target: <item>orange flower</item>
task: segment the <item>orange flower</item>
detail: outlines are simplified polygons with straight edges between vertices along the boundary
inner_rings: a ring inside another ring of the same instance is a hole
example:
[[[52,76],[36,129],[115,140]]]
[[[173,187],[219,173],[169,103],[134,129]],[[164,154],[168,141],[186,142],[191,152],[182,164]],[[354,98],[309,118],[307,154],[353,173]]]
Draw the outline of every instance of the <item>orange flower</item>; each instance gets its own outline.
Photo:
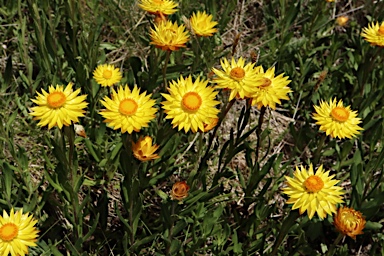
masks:
[[[218,124],[219,118],[210,118],[210,122],[208,123],[204,123],[204,132],[207,132],[211,130]]]
[[[132,142],[132,150],[135,157],[141,161],[148,161],[159,158],[158,154],[153,153],[160,147],[156,144],[152,146],[152,138],[148,136],[144,137],[146,138],[139,137],[141,138],[137,141],[137,143]]]
[[[182,182],[177,182],[173,185],[171,193],[171,198],[174,200],[179,200],[179,201],[187,197],[188,196],[188,192],[190,188],[185,181],[180,181]]]
[[[334,218],[334,223],[333,223],[339,232],[345,235],[347,235],[353,239],[356,239],[356,235],[363,234],[362,230],[364,229],[366,223],[365,219],[362,214],[362,213],[351,208],[345,207],[340,207],[337,212]]]
[[[341,16],[337,18],[336,21],[336,22],[338,25],[343,27],[347,25],[349,18],[348,16]]]

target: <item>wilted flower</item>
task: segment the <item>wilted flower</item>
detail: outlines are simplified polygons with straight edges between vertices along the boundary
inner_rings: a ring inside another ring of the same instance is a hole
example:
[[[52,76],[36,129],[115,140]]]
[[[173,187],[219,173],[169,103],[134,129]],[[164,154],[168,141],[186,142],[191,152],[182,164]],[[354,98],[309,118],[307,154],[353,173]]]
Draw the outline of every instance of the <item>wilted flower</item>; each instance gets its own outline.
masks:
[[[177,182],[173,185],[171,193],[171,198],[174,200],[179,200],[179,201],[187,197],[188,196],[188,192],[190,188],[185,181],[180,181],[182,182]]]
[[[159,158],[159,155],[154,152],[160,147],[157,145],[152,145],[152,138],[149,136],[145,136],[145,138],[140,138],[136,143],[132,142],[132,150],[135,157],[141,161],[147,161]]]
[[[334,223],[333,223],[339,232],[352,238],[352,239],[356,239],[356,235],[364,234],[363,233],[362,229],[363,230],[365,226],[366,222],[364,216],[363,218],[362,213],[351,208],[345,207],[340,207],[337,212],[337,213],[334,217]]]

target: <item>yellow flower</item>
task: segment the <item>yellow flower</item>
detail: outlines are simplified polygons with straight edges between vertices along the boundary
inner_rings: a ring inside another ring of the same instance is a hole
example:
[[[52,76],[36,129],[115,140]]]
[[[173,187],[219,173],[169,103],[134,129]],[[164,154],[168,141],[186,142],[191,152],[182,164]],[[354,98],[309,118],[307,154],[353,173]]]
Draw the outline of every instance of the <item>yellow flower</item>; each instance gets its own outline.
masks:
[[[185,26],[183,25],[178,26],[176,22],[174,24],[170,21],[166,21],[154,25],[154,29],[151,28],[150,35],[152,40],[151,44],[155,45],[155,47],[159,48],[165,51],[167,50],[171,51],[175,51],[182,47],[186,47],[185,43],[189,40],[189,36],[187,31],[185,31]]]
[[[256,90],[251,96],[252,100],[250,104],[255,105],[260,109],[263,106],[267,107],[268,106],[275,110],[276,106],[276,103],[281,104],[280,100],[284,99],[285,100],[289,100],[288,93],[292,92],[287,85],[291,82],[288,78],[283,76],[285,74],[281,74],[275,77],[275,67],[270,68],[264,73],[263,66],[257,67],[260,76],[255,84]]]
[[[229,98],[230,101],[238,95],[241,98],[250,97],[256,90],[254,85],[257,81],[258,77],[258,70],[254,68],[254,64],[249,63],[245,66],[245,61],[241,56],[237,63],[233,57],[230,64],[226,58],[221,59],[222,71],[215,68],[211,70],[216,74],[217,78],[214,79],[217,88],[230,89],[231,91]]]
[[[177,182],[173,185],[171,193],[171,198],[174,200],[179,200],[179,201],[187,197],[188,196],[188,192],[190,188],[185,181],[180,181],[182,182]]]
[[[153,107],[156,101],[151,99],[151,94],[147,95],[144,91],[141,95],[139,90],[135,84],[133,91],[132,92],[126,84],[124,89],[121,85],[117,92],[112,88],[112,99],[107,96],[100,102],[107,108],[100,111],[100,114],[107,119],[103,122],[109,123],[109,126],[116,130],[120,128],[122,133],[128,132],[130,134],[134,131],[138,132],[143,127],[148,127],[148,124],[155,116],[157,109]]]
[[[23,214],[22,210],[14,212],[14,209],[12,208],[9,216],[5,210],[3,212],[3,216],[0,216],[0,255],[8,256],[10,254],[13,256],[25,255],[28,254],[28,247],[38,246],[36,244],[38,234],[38,230],[34,226],[37,222],[37,220],[34,220],[32,216],[27,213]]]
[[[300,171],[297,166],[293,178],[286,176],[285,177],[287,181],[287,187],[283,188],[283,192],[289,196],[288,204],[293,204],[292,210],[299,209],[300,215],[307,211],[309,219],[313,217],[315,213],[323,220],[327,214],[331,215],[336,212],[336,203],[343,203],[342,196],[344,193],[341,187],[335,185],[340,181],[336,180],[333,180],[334,175],[329,176],[329,171],[324,172],[322,166],[319,167],[315,175],[313,169],[312,164],[310,164],[308,172],[302,165]]]
[[[169,0],[141,0],[138,6],[151,14],[155,14],[159,15],[160,13],[166,15],[170,15],[176,12],[178,4],[173,1]]]
[[[168,90],[169,94],[162,93],[162,96],[167,100],[162,102],[164,111],[167,115],[166,119],[172,119],[173,129],[177,126],[179,131],[183,128],[186,133],[191,129],[195,134],[198,130],[205,131],[204,124],[209,123],[211,118],[216,118],[219,110],[214,107],[220,103],[214,99],[218,92],[214,91],[214,88],[207,86],[208,81],[202,80],[201,81],[199,76],[196,81],[192,83],[192,77],[190,76],[184,79],[182,75],[178,81],[171,81]]]
[[[193,13],[191,18],[190,19],[190,23],[193,30],[196,35],[201,36],[207,37],[211,36],[218,31],[215,27],[218,23],[219,22],[212,21],[212,15],[209,15],[204,12],[202,12],[198,11],[197,14]]]
[[[376,46],[384,47],[384,22],[380,23],[382,24],[380,26],[378,21],[375,25],[375,22],[373,22],[367,26],[369,27],[367,28],[363,28],[363,32],[361,34],[362,37],[371,44],[371,45]]]
[[[140,138],[137,142],[137,143],[132,142],[132,150],[135,157],[141,161],[147,161],[159,158],[158,154],[153,153],[160,147],[157,145],[152,145],[152,138],[149,136],[147,136],[143,139],[141,136]]]
[[[61,127],[62,129],[63,125],[68,126],[73,122],[79,122],[78,117],[84,116],[85,110],[82,110],[89,104],[83,100],[86,100],[87,95],[78,96],[80,89],[73,92],[72,88],[73,84],[69,83],[65,89],[63,89],[63,85],[56,85],[56,89],[52,84],[49,88],[48,93],[42,88],[42,94],[38,93],[37,99],[32,99],[33,102],[40,106],[31,107],[32,113],[31,111],[30,115],[34,116],[34,120],[41,120],[37,125],[42,126],[48,125],[48,130],[55,126]]]
[[[336,22],[338,25],[343,27],[347,25],[349,18],[348,16],[341,16],[337,18],[336,21]]]
[[[337,137],[341,139],[344,138],[351,138],[356,136],[363,128],[359,127],[358,124],[361,123],[361,119],[357,117],[357,111],[351,111],[350,106],[344,107],[341,99],[338,103],[336,103],[336,97],[334,100],[330,99],[329,104],[324,101],[320,101],[320,106],[314,106],[316,113],[313,114],[313,118],[317,121],[316,124],[320,125],[320,130],[325,131],[327,135],[329,135],[334,138]]]
[[[339,232],[345,235],[347,235],[353,239],[356,239],[356,235],[364,234],[363,233],[362,229],[363,230],[365,226],[366,222],[364,217],[363,217],[362,213],[351,208],[345,207],[340,207],[337,212],[337,213],[334,218],[334,223],[333,223]]]
[[[219,118],[215,117],[217,118],[210,118],[210,120],[206,123],[204,123],[204,132],[207,132],[211,130],[218,124]]]
[[[114,67],[114,66],[107,64],[103,64],[97,66],[93,73],[93,76],[97,83],[103,86],[103,87],[110,86],[117,83],[121,81],[122,77],[122,75],[119,69]]]

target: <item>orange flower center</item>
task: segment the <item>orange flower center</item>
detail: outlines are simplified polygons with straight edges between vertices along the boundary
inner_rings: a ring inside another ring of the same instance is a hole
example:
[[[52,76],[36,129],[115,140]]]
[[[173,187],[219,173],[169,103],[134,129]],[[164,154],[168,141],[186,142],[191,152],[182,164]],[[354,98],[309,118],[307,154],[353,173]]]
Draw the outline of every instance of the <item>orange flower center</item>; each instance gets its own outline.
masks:
[[[62,92],[53,92],[49,94],[47,98],[48,105],[53,108],[58,108],[62,106],[66,101],[66,97],[64,93]]]
[[[110,79],[112,76],[112,71],[107,69],[103,71],[103,78],[108,79]]]
[[[15,224],[11,223],[5,223],[0,229],[0,238],[4,241],[12,241],[16,236],[17,238],[18,232],[18,228]]]
[[[239,67],[234,67],[236,68],[233,68],[230,72],[231,79],[232,78],[236,80],[242,80],[244,78],[245,74],[245,73],[244,69]]]
[[[132,115],[136,113],[138,106],[137,102],[135,100],[131,99],[125,99],[120,102],[119,109],[120,113],[126,115]]]
[[[261,88],[265,88],[269,87],[272,83],[272,81],[268,78],[263,77],[261,80],[261,84],[259,85]]]
[[[343,107],[334,107],[331,112],[331,116],[337,121],[341,122],[345,122],[349,117],[349,111]]]
[[[378,32],[380,35],[384,36],[384,24],[380,26]]]
[[[321,190],[324,186],[324,182],[323,181],[319,176],[313,175],[312,175],[305,180],[304,185],[307,190],[307,191],[312,192],[317,192]]]
[[[195,111],[199,109],[202,103],[202,100],[199,94],[195,92],[189,92],[185,94],[182,99],[182,104],[186,109],[191,111]]]

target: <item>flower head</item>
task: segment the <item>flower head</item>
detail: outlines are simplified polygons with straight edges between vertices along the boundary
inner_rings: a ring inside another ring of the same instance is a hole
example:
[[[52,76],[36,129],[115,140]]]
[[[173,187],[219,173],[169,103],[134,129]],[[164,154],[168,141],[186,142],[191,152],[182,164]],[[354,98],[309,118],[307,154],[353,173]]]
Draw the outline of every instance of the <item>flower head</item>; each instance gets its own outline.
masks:
[[[335,175],[328,176],[330,171],[324,172],[322,166],[319,167],[315,174],[311,163],[308,172],[302,165],[300,169],[297,166],[292,178],[285,175],[287,187],[283,188],[283,193],[287,194],[290,197],[286,204],[293,204],[292,210],[299,209],[300,215],[307,211],[309,219],[313,217],[315,213],[323,220],[327,214],[331,214],[336,212],[336,203],[343,203],[342,197],[343,193],[342,188],[335,185],[340,181],[332,179]]]
[[[204,132],[207,132],[211,130],[218,124],[219,118],[215,117],[217,118],[210,118],[210,120],[206,123],[204,123]]]
[[[337,18],[336,21],[337,24],[342,27],[346,26],[349,20],[349,17],[347,16],[341,16]]]
[[[179,132],[182,128],[186,133],[190,130],[195,133],[199,130],[204,131],[204,124],[210,123],[211,118],[216,118],[219,110],[214,107],[220,103],[214,99],[218,92],[213,90],[215,89],[207,85],[209,82],[198,78],[193,83],[191,75],[185,79],[181,76],[179,80],[175,81],[171,81],[168,90],[169,94],[162,93],[162,96],[167,100],[162,102],[163,106],[162,107],[167,115],[166,119],[173,119],[172,122],[174,129],[177,125]]]
[[[254,68],[255,64],[249,63],[245,66],[245,60],[240,57],[237,63],[233,57],[230,63],[226,58],[221,59],[221,66],[223,70],[219,70],[215,68],[211,69],[216,75],[218,77],[214,79],[217,88],[230,89],[231,91],[229,98],[230,101],[238,95],[241,98],[250,97],[256,90],[254,85],[257,81],[258,77],[258,70]]]
[[[12,208],[9,215],[4,209],[3,216],[0,216],[0,255],[7,255],[11,254],[13,256],[24,255],[28,254],[28,247],[36,246],[36,243],[38,235],[38,230],[34,226],[38,221],[33,219],[32,215],[27,214],[23,214],[22,210],[14,212],[14,209]]]
[[[190,23],[193,30],[196,35],[206,37],[213,36],[213,34],[217,32],[217,28],[213,28],[218,24],[218,22],[212,21],[212,15],[209,15],[204,12],[202,12],[198,11],[197,13],[193,13],[191,18],[190,19]]]
[[[56,85],[56,89],[54,86],[50,86],[47,93],[43,88],[42,90],[42,94],[38,93],[36,99],[31,100],[39,106],[31,107],[32,113],[31,111],[30,115],[34,116],[34,120],[40,120],[38,124],[40,126],[44,126],[48,125],[48,130],[57,125],[60,129],[64,126],[62,125],[69,126],[73,122],[79,122],[78,117],[84,116],[85,109],[83,110],[88,104],[85,100],[87,95],[78,96],[80,88],[73,92],[72,88],[73,84],[70,82],[64,90],[63,85]]]
[[[152,138],[149,136],[145,136],[145,138],[140,137],[140,138],[136,143],[132,142],[132,150],[135,157],[141,161],[147,161],[159,158],[159,154],[155,154],[155,151],[160,147],[157,145],[152,145]]]
[[[93,76],[97,83],[103,86],[103,87],[110,86],[111,86],[121,81],[122,77],[122,75],[119,69],[114,67],[114,66],[107,64],[103,64],[97,66],[93,73]]]
[[[186,47],[185,43],[189,40],[189,36],[187,31],[185,31],[185,26],[183,25],[178,26],[176,22],[174,24],[170,21],[164,21],[154,25],[154,29],[151,28],[150,35],[152,41],[151,44],[155,45],[155,47],[159,48],[165,51],[167,50],[171,51],[175,51],[182,47]]]
[[[176,12],[178,4],[173,1],[169,0],[141,0],[138,6],[149,13],[158,15],[161,14],[166,15],[170,15]]]
[[[378,21],[376,24],[375,22],[373,22],[367,26],[369,27],[367,28],[363,28],[363,32],[361,34],[362,37],[371,44],[371,45],[376,46],[384,47],[384,22],[380,23],[382,24],[380,26]]]
[[[288,93],[292,92],[287,85],[291,82],[288,78],[283,76],[285,74],[281,74],[275,77],[275,67],[270,68],[264,73],[263,67],[259,65],[258,70],[259,76],[257,82],[255,83],[256,91],[252,94],[251,98],[252,98],[251,104],[256,105],[259,109],[263,106],[267,107],[268,106],[275,110],[276,106],[276,103],[281,104],[280,100],[284,99],[285,100],[289,100]]]
[[[126,84],[124,89],[121,85],[117,92],[112,88],[112,96],[110,99],[107,95],[101,102],[106,109],[101,110],[100,114],[107,119],[103,122],[109,123],[109,126],[116,130],[120,128],[122,133],[127,132],[131,134],[134,131],[138,132],[143,127],[148,127],[148,124],[155,116],[157,109],[153,107],[156,101],[151,99],[151,94],[146,95],[146,91],[140,94],[140,90],[135,85],[132,92]]]
[[[356,239],[356,235],[358,235],[363,234],[362,230],[364,229],[366,223],[365,219],[362,215],[362,213],[351,208],[345,207],[340,207],[337,212],[337,213],[334,218],[334,223],[333,223],[339,232],[345,235],[347,235],[353,239]]]
[[[185,181],[180,181],[182,182],[177,182],[173,185],[171,193],[171,198],[174,200],[179,200],[179,201],[187,197],[188,196],[188,192],[190,188]]]
[[[341,99],[337,104],[336,97],[333,101],[332,98],[328,103],[324,101],[320,101],[320,106],[314,106],[316,113],[313,114],[313,118],[317,121],[316,124],[320,125],[320,130],[325,131],[327,135],[329,135],[334,138],[337,137],[341,139],[344,138],[351,138],[355,136],[360,133],[359,131],[364,129],[357,125],[361,123],[361,119],[357,117],[357,111],[351,111],[350,106],[344,107]]]

